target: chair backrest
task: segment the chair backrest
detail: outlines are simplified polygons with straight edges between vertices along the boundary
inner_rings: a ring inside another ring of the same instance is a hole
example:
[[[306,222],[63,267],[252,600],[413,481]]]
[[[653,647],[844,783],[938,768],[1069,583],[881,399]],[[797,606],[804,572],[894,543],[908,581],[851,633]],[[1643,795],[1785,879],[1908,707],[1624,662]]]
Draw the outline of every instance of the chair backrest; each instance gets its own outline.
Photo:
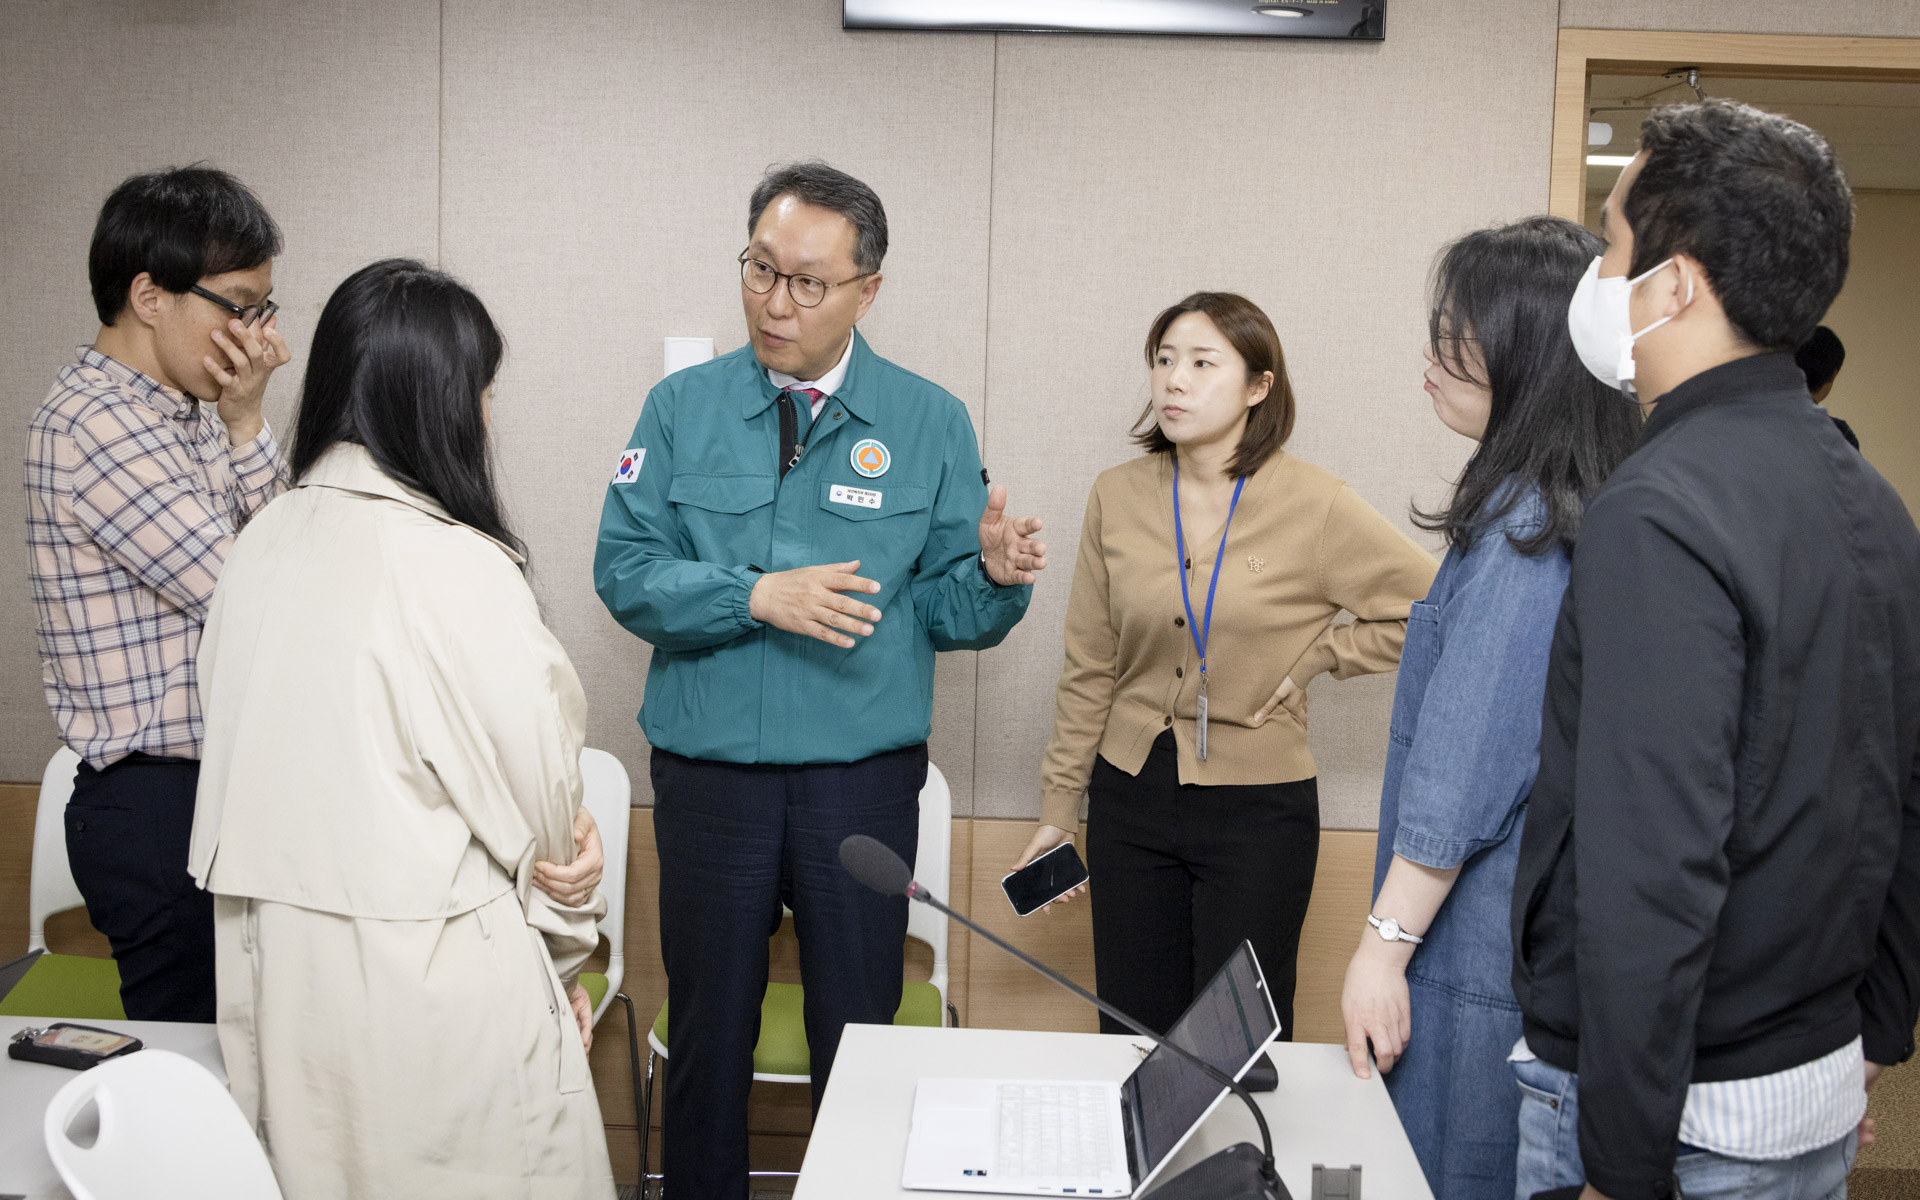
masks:
[[[914,877],[938,898],[950,903],[951,826],[951,795],[947,782],[937,766],[929,763],[925,784],[919,796],[919,825]],[[934,953],[934,964],[930,980],[940,992],[943,1010],[948,998],[948,949],[949,921],[944,915],[924,904],[912,904],[909,908],[908,935],[929,945]]]
[[[211,1072],[186,1056],[160,1049],[147,1049],[94,1066],[63,1085],[46,1107],[42,1131],[50,1158],[75,1200],[278,1200],[282,1196],[263,1148],[227,1090]],[[90,1101],[97,1116],[97,1134],[88,1146],[74,1140]]]
[[[584,804],[599,827],[605,859],[600,889],[607,901],[607,912],[597,924],[608,945],[607,990],[593,1014],[596,1022],[620,990],[624,974],[624,920],[631,813],[630,779],[618,759],[603,750],[584,748],[580,759],[584,788]]]
[[[51,758],[43,775],[37,805],[31,865],[28,950],[46,950],[44,924],[49,915],[84,905],[84,900],[72,876],[65,845],[64,815],[81,759],[75,752],[63,745]]]

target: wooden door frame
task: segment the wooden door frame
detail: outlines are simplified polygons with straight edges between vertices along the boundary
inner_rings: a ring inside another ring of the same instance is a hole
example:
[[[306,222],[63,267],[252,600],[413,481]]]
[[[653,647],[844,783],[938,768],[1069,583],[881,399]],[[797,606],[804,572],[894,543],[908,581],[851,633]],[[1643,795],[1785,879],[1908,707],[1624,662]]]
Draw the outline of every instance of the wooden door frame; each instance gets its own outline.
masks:
[[[1549,212],[1579,222],[1584,222],[1589,81],[1591,74],[1658,74],[1695,66],[1707,77],[1865,81],[1920,82],[1920,39],[1562,29],[1559,34],[1553,120]]]

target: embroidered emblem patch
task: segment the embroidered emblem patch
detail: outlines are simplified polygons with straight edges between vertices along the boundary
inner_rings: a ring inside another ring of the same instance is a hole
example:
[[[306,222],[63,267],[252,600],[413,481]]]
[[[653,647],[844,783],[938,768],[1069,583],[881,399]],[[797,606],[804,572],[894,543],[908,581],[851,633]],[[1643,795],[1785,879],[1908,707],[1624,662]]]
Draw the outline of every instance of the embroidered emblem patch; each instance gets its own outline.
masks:
[[[1265,560],[1256,556],[1249,555],[1247,561],[1247,565],[1250,572],[1255,573],[1260,573],[1264,568],[1265,564]]]
[[[851,453],[851,465],[856,472],[865,478],[876,478],[886,473],[891,464],[891,456],[884,444],[874,439],[864,439],[853,446]]]
[[[646,453],[645,448],[630,448],[623,452],[617,465],[616,471],[611,481],[614,484],[632,483],[637,477]]]

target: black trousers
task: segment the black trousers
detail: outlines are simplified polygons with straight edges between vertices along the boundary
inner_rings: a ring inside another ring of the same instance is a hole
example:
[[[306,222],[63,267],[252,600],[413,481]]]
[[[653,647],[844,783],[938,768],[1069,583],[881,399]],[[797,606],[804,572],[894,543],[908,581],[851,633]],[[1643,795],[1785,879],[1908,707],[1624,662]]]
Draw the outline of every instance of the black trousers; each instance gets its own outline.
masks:
[[[913,864],[918,840],[918,797],[928,773],[925,744],[849,763],[794,766],[727,764],[652,751],[650,773],[655,795],[654,824],[660,864],[659,900],[662,954],[668,977],[669,1047],[663,1118],[665,1172],[674,1200],[744,1200],[748,1193],[747,1107],[761,1006],[768,979],[768,939],[780,923],[783,902],[793,910],[801,968],[813,1109],[818,1112],[844,1025],[850,1022],[892,1024],[901,999],[908,900],[877,894],[853,880],[839,864],[839,843],[855,832],[875,837]]]
[[[1173,734],[1159,736],[1138,776],[1130,776],[1099,757],[1090,777],[1087,845],[1098,996],[1158,1032],[1168,1030],[1243,939],[1251,941],[1281,1020],[1281,1039],[1291,1040],[1298,943],[1315,876],[1320,829],[1316,779],[1251,787],[1180,784]],[[1103,1014],[1102,1032],[1128,1032]]]
[[[196,887],[187,869],[199,768],[197,760],[133,754],[100,771],[82,762],[65,815],[68,862],[93,925],[109,939],[121,979],[121,999],[129,1020],[213,1022],[216,1016],[212,896]]]

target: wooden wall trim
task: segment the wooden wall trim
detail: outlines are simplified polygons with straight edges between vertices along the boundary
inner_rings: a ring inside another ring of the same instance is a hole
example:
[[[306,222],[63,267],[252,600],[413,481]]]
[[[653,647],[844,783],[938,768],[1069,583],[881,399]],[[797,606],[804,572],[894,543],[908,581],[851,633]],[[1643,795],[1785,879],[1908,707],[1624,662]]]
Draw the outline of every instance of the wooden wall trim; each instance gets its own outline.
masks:
[[[1588,79],[1593,74],[1656,74],[1691,66],[1722,77],[1912,82],[1920,81],[1920,39],[1565,29],[1559,34],[1554,100],[1549,212],[1579,222],[1585,215],[1585,167]]]

